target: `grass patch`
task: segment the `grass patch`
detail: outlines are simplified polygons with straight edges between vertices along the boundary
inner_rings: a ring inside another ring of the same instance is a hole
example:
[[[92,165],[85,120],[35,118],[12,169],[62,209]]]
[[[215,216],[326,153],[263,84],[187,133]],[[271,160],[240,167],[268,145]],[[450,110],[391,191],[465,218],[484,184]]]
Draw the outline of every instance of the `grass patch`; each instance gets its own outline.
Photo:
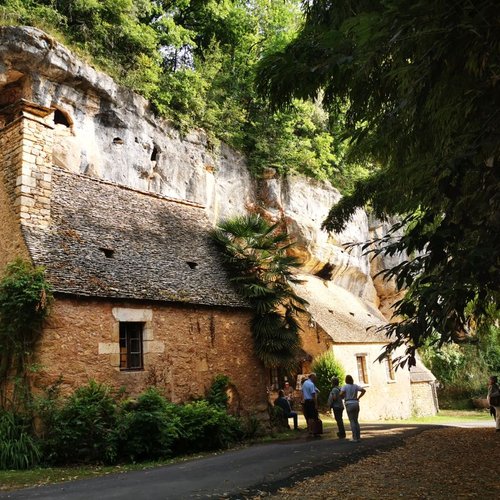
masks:
[[[482,422],[492,420],[492,418],[489,413],[489,410],[485,409],[467,410],[461,410],[441,409],[438,414],[434,416],[414,417],[403,420],[386,420],[382,422],[391,423],[426,424],[431,424],[460,423]]]

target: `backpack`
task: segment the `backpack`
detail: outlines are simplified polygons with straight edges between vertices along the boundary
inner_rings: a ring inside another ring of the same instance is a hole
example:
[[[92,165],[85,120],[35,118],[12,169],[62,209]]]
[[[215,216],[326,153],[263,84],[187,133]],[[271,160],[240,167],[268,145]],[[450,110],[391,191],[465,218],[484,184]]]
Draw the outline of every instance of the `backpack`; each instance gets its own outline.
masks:
[[[340,392],[340,388],[336,387],[331,390],[331,391],[328,398],[328,402],[327,403],[329,408],[333,408],[333,404],[339,400]]]

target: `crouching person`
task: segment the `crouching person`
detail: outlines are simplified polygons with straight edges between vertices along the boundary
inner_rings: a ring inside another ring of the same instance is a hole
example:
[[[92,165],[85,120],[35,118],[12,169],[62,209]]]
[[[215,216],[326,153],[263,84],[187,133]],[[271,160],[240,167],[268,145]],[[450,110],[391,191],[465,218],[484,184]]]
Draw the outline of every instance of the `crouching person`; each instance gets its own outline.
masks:
[[[274,402],[274,406],[279,407],[282,411],[287,423],[289,428],[288,421],[289,418],[293,418],[294,430],[298,430],[298,414],[292,410],[289,401],[285,397],[283,390],[279,390],[278,394],[278,398]]]

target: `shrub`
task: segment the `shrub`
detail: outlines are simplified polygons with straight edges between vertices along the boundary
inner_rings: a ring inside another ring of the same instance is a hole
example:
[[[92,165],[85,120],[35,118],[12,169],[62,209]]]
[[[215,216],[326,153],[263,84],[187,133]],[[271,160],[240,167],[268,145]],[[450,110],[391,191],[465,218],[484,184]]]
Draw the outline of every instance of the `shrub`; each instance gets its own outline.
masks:
[[[238,419],[226,413],[226,411],[203,400],[185,404],[178,407],[178,414],[181,423],[180,426],[181,434],[175,445],[176,452],[181,453],[209,450],[224,448],[237,441],[242,438],[242,430]]]
[[[38,441],[32,434],[29,419],[13,412],[0,410],[0,469],[4,470],[9,469],[27,469],[32,467],[39,462],[41,455]]]
[[[208,402],[213,405],[222,408],[227,409],[228,405],[228,396],[227,391],[229,383],[229,377],[225,375],[216,375],[213,381],[211,386],[208,391],[207,398]]]
[[[149,388],[134,401],[128,401],[122,407],[119,425],[119,453],[121,458],[134,460],[149,459],[157,459],[171,455],[174,442],[179,436],[180,419],[178,413],[178,406],[169,402],[154,388]]]
[[[45,452],[47,460],[51,462],[60,463],[100,462],[111,463],[117,459],[117,406],[109,387],[90,380],[88,385],[79,388],[59,406],[54,405],[44,415]]]
[[[241,422],[243,437],[245,439],[253,439],[265,435],[265,430],[260,420],[254,415],[249,415],[242,419]]]
[[[341,383],[345,377],[345,371],[342,365],[335,357],[334,353],[332,351],[328,351],[314,358],[312,365],[312,371],[316,374],[317,378],[316,385],[319,390],[319,403],[322,405],[326,404],[332,386],[331,381],[334,376],[338,377]]]

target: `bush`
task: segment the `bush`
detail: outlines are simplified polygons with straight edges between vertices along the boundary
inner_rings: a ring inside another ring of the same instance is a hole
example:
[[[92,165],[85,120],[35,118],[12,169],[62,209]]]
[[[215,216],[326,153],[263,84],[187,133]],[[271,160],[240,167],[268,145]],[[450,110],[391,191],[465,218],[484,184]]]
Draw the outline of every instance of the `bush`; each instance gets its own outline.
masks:
[[[227,409],[228,405],[228,396],[227,391],[229,384],[229,377],[225,375],[216,375],[213,381],[211,386],[208,391],[207,398],[208,402],[213,405],[222,408]]]
[[[238,419],[226,413],[226,411],[216,406],[212,405],[207,401],[202,400],[178,406],[178,415],[180,419],[180,436],[178,440],[175,444],[176,453],[184,453],[225,448],[242,438],[242,430]]]
[[[458,406],[463,406],[463,400],[468,400],[472,397],[486,397],[488,376],[491,372],[485,357],[485,352],[480,343],[473,345],[462,345],[452,344],[439,347],[432,345],[419,350],[424,363],[432,372],[440,383],[438,393],[440,404],[451,407],[455,406],[454,400]],[[490,350],[489,354],[493,358],[494,350]]]
[[[119,456],[128,460],[157,459],[171,455],[174,441],[179,438],[180,419],[178,413],[178,406],[168,402],[155,388],[149,388],[135,401],[128,401],[123,405],[119,424]]]
[[[331,381],[334,376],[338,377],[341,384],[345,377],[345,371],[342,365],[335,357],[332,351],[328,351],[314,358],[312,365],[312,371],[317,375],[316,385],[320,392],[318,397],[320,405],[325,405],[327,402],[328,396],[332,387]]]
[[[245,439],[254,439],[265,435],[266,431],[261,422],[255,415],[249,415],[244,418],[241,421],[243,437]]]
[[[52,405],[48,411],[42,416],[44,425],[46,459],[50,462],[59,463],[103,462],[113,463],[117,457],[117,405],[109,387],[90,380],[88,385],[79,388],[60,405]]]
[[[27,469],[32,467],[38,463],[41,457],[41,453],[37,439],[31,434],[31,426],[29,420],[21,415],[8,411],[0,410],[0,469],[4,470],[11,469]]]

